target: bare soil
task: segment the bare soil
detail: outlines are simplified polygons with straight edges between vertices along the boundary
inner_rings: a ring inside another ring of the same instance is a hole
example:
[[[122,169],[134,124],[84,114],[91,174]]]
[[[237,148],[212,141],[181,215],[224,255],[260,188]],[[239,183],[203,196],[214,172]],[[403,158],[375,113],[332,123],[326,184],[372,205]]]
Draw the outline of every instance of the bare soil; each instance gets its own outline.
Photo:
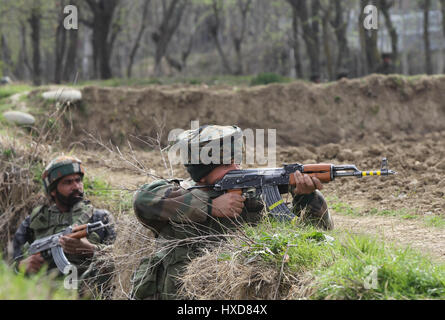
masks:
[[[346,143],[350,143],[349,148],[355,149],[351,144],[364,144],[370,141],[392,142],[396,138],[445,130],[445,76],[409,78],[394,76],[371,75],[365,78],[339,81],[320,85],[298,81],[288,84],[274,84],[266,86],[248,87],[168,86],[153,86],[142,88],[116,88],[86,87],[82,89],[83,102],[71,107],[71,123],[63,140],[68,145],[74,141],[85,142],[85,132],[93,133],[106,141],[110,140],[115,144],[124,145],[131,136],[154,136],[160,132],[163,141],[167,141],[167,134],[174,128],[189,129],[191,120],[199,120],[201,124],[236,124],[244,129],[277,129],[277,144],[284,146],[300,146],[305,145],[318,146],[330,143],[338,143],[345,147]],[[139,141],[134,141],[135,145],[143,146]]]

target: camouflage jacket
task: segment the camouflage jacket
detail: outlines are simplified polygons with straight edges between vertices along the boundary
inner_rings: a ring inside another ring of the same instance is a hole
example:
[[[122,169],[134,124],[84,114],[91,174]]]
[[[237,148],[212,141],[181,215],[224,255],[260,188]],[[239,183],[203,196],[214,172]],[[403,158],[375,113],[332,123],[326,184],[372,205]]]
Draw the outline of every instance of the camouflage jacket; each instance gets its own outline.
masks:
[[[250,223],[258,222],[261,218],[261,213],[263,206],[261,199],[250,199],[246,202],[244,210],[238,219],[216,218],[211,215],[212,200],[222,195],[222,192],[210,191],[206,191],[195,189],[190,191],[183,187],[179,180],[159,180],[149,184],[143,185],[136,193],[134,199],[134,209],[136,216],[141,223],[155,231],[156,234],[168,238],[183,239],[195,236],[204,236],[224,232],[229,229],[233,229],[238,225],[245,222]]]
[[[38,206],[32,212],[21,224],[15,234],[13,239],[14,257],[16,264],[28,256],[27,250],[30,244],[36,240],[62,231],[69,226],[78,225],[100,221],[106,224],[111,223],[108,227],[93,232],[86,238],[92,243],[98,246],[99,250],[103,249],[108,245],[112,244],[116,236],[113,224],[113,217],[107,210],[95,209],[87,199],[74,205],[69,212],[62,213],[55,204],[50,206]],[[87,268],[92,259],[79,255],[70,255],[66,254],[67,259],[72,263],[78,266],[82,266],[81,269]],[[55,266],[53,261],[48,261],[50,269]]]
[[[212,201],[223,194],[222,192],[200,190],[200,189],[186,190],[188,186],[178,180],[159,180],[152,183],[141,186],[134,196],[134,209],[136,216],[142,224],[154,231],[157,237],[156,249],[153,255],[142,259],[132,278],[132,296],[138,299],[175,299],[178,286],[178,276],[188,262],[199,254],[199,249],[207,243],[219,242],[224,238],[220,236],[235,229],[242,223],[255,224],[261,220],[265,212],[262,199],[257,195],[250,195],[244,203],[244,208],[240,216],[236,219],[222,218],[216,218],[211,215]],[[296,215],[304,207],[314,201],[316,193],[309,195],[292,197],[293,210]]]

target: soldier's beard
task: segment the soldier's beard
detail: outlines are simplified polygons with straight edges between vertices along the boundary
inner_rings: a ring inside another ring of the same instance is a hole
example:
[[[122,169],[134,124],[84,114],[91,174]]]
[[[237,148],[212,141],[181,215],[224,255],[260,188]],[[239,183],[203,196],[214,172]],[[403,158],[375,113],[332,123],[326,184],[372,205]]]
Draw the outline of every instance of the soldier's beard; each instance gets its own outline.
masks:
[[[56,192],[56,197],[59,202],[64,205],[68,207],[72,207],[73,206],[77,203],[83,200],[84,193],[79,191],[74,191],[67,196],[65,196],[58,192],[58,189]]]

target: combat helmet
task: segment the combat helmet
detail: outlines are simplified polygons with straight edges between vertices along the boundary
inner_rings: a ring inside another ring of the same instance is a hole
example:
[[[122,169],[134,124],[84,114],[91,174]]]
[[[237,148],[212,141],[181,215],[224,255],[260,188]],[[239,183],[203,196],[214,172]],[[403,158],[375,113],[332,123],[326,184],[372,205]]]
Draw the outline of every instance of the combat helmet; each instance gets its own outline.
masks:
[[[176,144],[181,148],[187,150],[187,152],[181,152],[181,162],[185,167],[194,181],[198,181],[209,173],[215,168],[223,164],[237,163],[241,163],[242,159],[243,143],[243,134],[241,129],[234,125],[230,126],[210,125],[206,125],[196,129],[185,131],[177,136]]]
[[[58,156],[49,163],[43,172],[42,177],[45,193],[48,195],[56,188],[58,180],[65,176],[77,173],[84,177],[84,169],[79,159],[75,157],[71,156]]]

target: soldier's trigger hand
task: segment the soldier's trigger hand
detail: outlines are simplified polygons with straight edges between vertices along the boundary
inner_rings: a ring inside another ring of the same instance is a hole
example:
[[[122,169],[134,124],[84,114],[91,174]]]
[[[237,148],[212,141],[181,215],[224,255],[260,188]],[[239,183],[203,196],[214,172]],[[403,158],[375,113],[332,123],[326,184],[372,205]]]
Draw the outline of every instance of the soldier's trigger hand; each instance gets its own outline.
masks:
[[[310,194],[314,192],[318,189],[318,190],[322,190],[323,186],[321,182],[318,178],[314,177],[312,177],[306,174],[303,174],[299,171],[295,171],[297,172],[293,173],[295,179],[296,185],[294,191],[295,194],[300,195]]]
[[[216,198],[212,202],[212,209],[211,214],[216,217],[225,218],[235,218],[239,216],[242,212],[244,205],[245,197],[235,193],[228,193]]]

